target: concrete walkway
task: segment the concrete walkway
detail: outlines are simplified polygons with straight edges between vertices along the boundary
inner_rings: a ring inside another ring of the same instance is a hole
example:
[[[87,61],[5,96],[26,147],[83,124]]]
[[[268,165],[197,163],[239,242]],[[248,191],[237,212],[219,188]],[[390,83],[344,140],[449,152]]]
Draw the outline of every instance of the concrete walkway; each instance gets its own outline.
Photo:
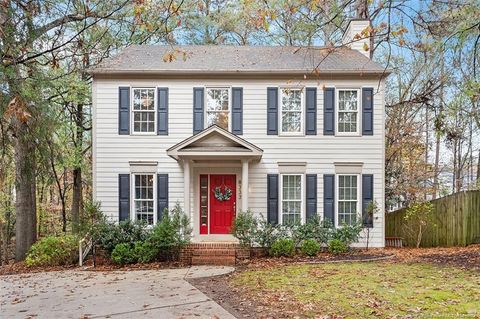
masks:
[[[73,318],[77,319],[104,318],[226,318],[235,318],[231,314],[187,282],[185,278],[203,277],[223,274],[233,271],[233,267],[216,267],[205,266],[181,269],[114,271],[115,272],[66,271],[4,276],[0,276],[0,318]]]

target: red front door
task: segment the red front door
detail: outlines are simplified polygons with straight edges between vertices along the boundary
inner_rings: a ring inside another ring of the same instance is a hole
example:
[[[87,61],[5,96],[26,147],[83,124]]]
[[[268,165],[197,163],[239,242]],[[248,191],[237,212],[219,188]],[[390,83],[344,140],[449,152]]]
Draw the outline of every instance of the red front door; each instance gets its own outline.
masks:
[[[236,175],[210,175],[210,205],[209,209],[210,215],[209,222],[210,220],[210,234],[229,234],[233,219],[235,217],[236,199]],[[218,187],[223,200],[218,199],[215,195],[216,189]],[[227,189],[231,189],[231,195],[227,200],[224,195],[226,195]]]

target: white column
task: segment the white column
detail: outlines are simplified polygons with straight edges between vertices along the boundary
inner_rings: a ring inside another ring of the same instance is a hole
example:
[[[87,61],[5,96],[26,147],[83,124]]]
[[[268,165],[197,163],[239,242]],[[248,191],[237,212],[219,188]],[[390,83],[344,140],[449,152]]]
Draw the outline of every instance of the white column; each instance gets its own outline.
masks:
[[[184,178],[184,210],[186,215],[190,216],[190,217],[193,222],[193,216],[191,215],[190,202],[190,163],[188,159],[183,160]]]
[[[248,180],[249,172],[249,161],[247,160],[242,160],[242,182],[241,186],[242,200],[242,210],[244,211],[248,210],[249,206],[248,197],[249,199],[248,192],[249,184]]]

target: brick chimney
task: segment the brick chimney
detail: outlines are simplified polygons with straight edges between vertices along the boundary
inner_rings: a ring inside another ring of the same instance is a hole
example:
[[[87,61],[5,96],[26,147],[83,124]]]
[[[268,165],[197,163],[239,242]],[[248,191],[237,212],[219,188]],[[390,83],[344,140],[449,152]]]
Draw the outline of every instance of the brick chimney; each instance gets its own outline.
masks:
[[[371,24],[370,20],[366,19],[351,19],[343,36],[342,41],[342,45],[346,46],[354,50],[357,50],[368,58],[371,58],[370,54],[371,50],[370,45],[371,47],[371,33],[370,35]]]

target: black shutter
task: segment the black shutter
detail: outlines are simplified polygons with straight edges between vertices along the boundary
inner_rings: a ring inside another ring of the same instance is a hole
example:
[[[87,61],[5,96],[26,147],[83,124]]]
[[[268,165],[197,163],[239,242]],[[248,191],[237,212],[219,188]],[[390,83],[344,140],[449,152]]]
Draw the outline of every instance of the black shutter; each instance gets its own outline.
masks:
[[[129,117],[130,113],[130,87],[119,87],[119,112],[118,127],[118,131],[119,135],[129,135],[130,127],[130,121]]]
[[[325,88],[324,93],[324,135],[334,135],[335,133],[335,89],[333,88]]]
[[[314,218],[316,216],[317,212],[317,175],[315,174],[307,174],[306,177],[306,219]]]
[[[238,135],[242,135],[243,133],[243,88],[235,87],[236,88],[232,88],[232,133]]]
[[[317,133],[317,124],[316,126],[317,118],[317,89],[315,88],[310,88],[306,88],[306,135],[316,135]]]
[[[334,216],[335,216],[335,174],[326,174],[323,176],[324,182],[324,220],[330,220],[334,224],[335,220]]]
[[[267,135],[278,135],[278,88],[273,87],[269,87],[267,90]]]
[[[267,219],[269,223],[274,224],[278,224],[278,210],[279,192],[278,188],[279,188],[279,174],[268,174],[267,177]]]
[[[157,88],[158,109],[157,116],[157,134],[160,135],[168,135],[168,98],[169,92],[168,88]]]
[[[370,203],[373,202],[373,174],[363,174],[362,177],[362,222],[365,227],[373,227],[373,216],[366,211]],[[374,212],[369,212],[372,213]]]
[[[162,218],[164,210],[169,208],[168,207],[168,174],[157,174],[157,222],[160,222]]]
[[[201,132],[204,128],[204,88],[194,88],[193,91],[193,133],[195,134]]]
[[[363,88],[362,91],[362,135],[373,135],[373,88]]]
[[[119,221],[129,220],[130,216],[130,174],[119,174]]]

